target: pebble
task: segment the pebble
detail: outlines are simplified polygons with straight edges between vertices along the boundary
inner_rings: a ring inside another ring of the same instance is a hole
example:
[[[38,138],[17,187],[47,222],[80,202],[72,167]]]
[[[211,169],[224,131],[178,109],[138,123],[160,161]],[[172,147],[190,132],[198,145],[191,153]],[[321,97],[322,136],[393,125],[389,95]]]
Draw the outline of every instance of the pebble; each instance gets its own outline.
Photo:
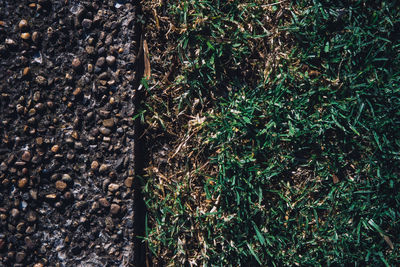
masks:
[[[31,155],[29,151],[24,151],[24,153],[22,155],[21,159],[24,161],[29,162],[31,159]]]
[[[86,29],[90,29],[92,25],[92,20],[88,19],[83,19],[82,23],[82,27]]]
[[[28,182],[29,181],[25,178],[23,178],[19,180],[18,183],[18,187],[21,189],[25,188]]]
[[[111,214],[115,214],[114,215],[118,214],[120,210],[120,206],[117,204],[113,204],[115,203],[111,204],[110,210]]]
[[[37,91],[33,94],[33,99],[36,103],[37,102],[40,100],[40,93],[41,92]]]
[[[35,247],[35,245],[31,238],[27,236],[25,238],[25,243],[28,248],[31,249]]]
[[[46,103],[49,108],[52,109],[53,109],[54,105],[55,104],[51,101],[47,101],[47,103]]]
[[[20,30],[24,30],[28,28],[29,26],[27,20],[23,19],[19,22],[18,26]]]
[[[41,137],[37,137],[36,140],[36,144],[40,146],[43,144],[43,138]]]
[[[23,232],[25,224],[24,222],[21,222],[17,224],[16,230],[19,232]]]
[[[105,62],[105,58],[103,57],[99,57],[101,58],[98,58],[95,65],[98,67],[100,67],[104,66]]]
[[[36,110],[33,108],[31,108],[28,113],[29,116],[34,116],[36,114]]]
[[[106,80],[108,77],[108,73],[106,72],[101,73],[98,77],[99,79],[100,80]],[[104,83],[103,85],[105,85]]]
[[[40,76],[36,76],[35,81],[40,85],[46,85],[47,83],[47,79],[45,77],[38,75]]]
[[[41,263],[37,263],[32,267],[43,267],[45,266]]]
[[[94,55],[95,51],[95,50],[93,46],[86,46],[85,48],[86,52],[90,55]]]
[[[70,175],[66,173],[62,175],[62,181],[67,182],[73,181],[72,180],[72,179]]]
[[[74,138],[76,140],[80,139],[79,138],[78,132],[77,131],[73,131],[71,134],[72,138]]]
[[[100,127],[99,129],[100,133],[107,136],[108,135],[111,133],[111,130],[107,128],[103,127]]]
[[[14,209],[11,210],[11,217],[16,218],[19,216],[19,210],[14,208]]]
[[[99,172],[102,173],[106,172],[109,168],[110,166],[106,164],[101,164],[100,169],[99,167]]]
[[[18,252],[16,255],[16,262],[19,263],[23,262],[26,256],[25,252]]]
[[[81,94],[81,89],[82,88],[78,87],[73,91],[73,95],[76,96]]]
[[[57,153],[58,152],[60,147],[58,146],[60,145],[53,145],[51,149],[51,150],[53,153]]]
[[[112,183],[108,185],[108,191],[113,192],[117,191],[118,190],[120,186],[118,184]]]
[[[16,46],[16,42],[12,39],[7,38],[6,40],[5,38],[5,44],[11,47],[12,47]]]
[[[131,188],[133,183],[133,177],[127,177],[124,182],[124,183],[126,187]]]
[[[93,65],[92,64],[88,64],[87,69],[89,73],[93,72]]]
[[[107,56],[106,59],[106,61],[109,66],[113,66],[115,64],[116,58],[113,56]]]
[[[101,55],[105,54],[105,48],[104,47],[100,47],[97,52],[100,56]]]
[[[81,65],[81,62],[79,58],[74,58],[72,62],[72,67],[75,69],[79,69]]]
[[[54,194],[48,194],[44,197],[46,197],[46,199],[51,200],[55,200],[57,197],[57,195],[53,193]]]
[[[110,205],[109,201],[105,198],[100,198],[99,201],[100,205],[106,208],[110,206]]]
[[[103,126],[108,128],[112,128],[114,125],[114,119],[112,118],[108,119],[103,120]]]
[[[32,198],[32,199],[37,200],[37,191],[32,189],[29,191],[29,193]]]
[[[29,40],[31,36],[30,33],[24,32],[26,33],[23,33],[19,36],[24,40]]]
[[[23,76],[25,77],[29,75],[30,73],[30,68],[29,67],[25,67],[23,71]]]
[[[39,33],[35,31],[35,32],[32,33],[32,41],[36,43],[39,41]]]
[[[63,191],[67,188],[67,184],[65,182],[61,181],[57,181],[56,183],[56,187],[59,191]]]
[[[28,222],[34,222],[38,219],[37,218],[36,214],[32,211],[31,210],[28,214],[27,218]]]
[[[98,166],[99,168],[99,163],[97,161],[93,161],[91,164],[91,169],[93,170],[97,170]]]

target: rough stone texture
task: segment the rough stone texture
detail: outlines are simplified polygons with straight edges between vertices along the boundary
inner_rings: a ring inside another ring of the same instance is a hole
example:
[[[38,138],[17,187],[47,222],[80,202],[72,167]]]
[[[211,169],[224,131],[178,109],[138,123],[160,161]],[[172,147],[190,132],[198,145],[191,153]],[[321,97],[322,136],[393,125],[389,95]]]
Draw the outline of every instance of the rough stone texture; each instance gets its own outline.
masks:
[[[128,1],[100,0],[49,0],[27,1],[2,0],[0,4],[0,232],[0,266],[131,266],[133,254],[133,194],[132,189],[133,173],[133,131],[134,63],[138,47],[134,30],[136,7]]]

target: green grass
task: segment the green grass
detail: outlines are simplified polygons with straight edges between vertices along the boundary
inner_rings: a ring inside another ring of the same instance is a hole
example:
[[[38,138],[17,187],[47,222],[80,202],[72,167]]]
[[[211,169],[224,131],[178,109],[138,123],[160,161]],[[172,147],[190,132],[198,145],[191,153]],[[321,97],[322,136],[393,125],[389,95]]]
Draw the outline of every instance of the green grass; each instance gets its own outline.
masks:
[[[144,190],[149,211],[148,243],[155,257],[171,265],[193,262],[212,266],[241,265],[255,266],[332,265],[393,265],[400,261],[400,102],[400,8],[395,1],[302,1],[275,4],[271,1],[215,1],[172,1],[167,8],[168,15],[178,29],[171,38],[178,44],[175,52],[181,63],[179,72],[171,86],[182,90],[170,102],[178,112],[196,114],[188,109],[200,101],[203,108],[198,113],[208,118],[193,131],[189,124],[180,126],[185,130],[193,132],[198,139],[187,146],[202,159],[187,158],[178,163],[185,166],[182,174],[175,174],[180,169],[170,165],[165,172],[171,174],[164,185],[153,171]],[[170,114],[165,112],[159,121],[168,121]],[[200,161],[207,164],[208,168],[201,168]]]

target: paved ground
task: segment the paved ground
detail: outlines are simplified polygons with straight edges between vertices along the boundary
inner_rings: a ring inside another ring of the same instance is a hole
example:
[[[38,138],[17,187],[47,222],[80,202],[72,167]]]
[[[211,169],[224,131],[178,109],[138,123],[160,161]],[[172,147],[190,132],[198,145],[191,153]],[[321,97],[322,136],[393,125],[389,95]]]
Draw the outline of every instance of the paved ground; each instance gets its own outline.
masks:
[[[0,234],[0,266],[130,266],[133,261],[133,195],[132,187],[134,172],[133,164],[134,126],[132,119],[134,112],[134,68],[138,46],[135,33],[136,7],[124,1],[108,0],[79,1],[63,0],[2,0],[0,4]]]

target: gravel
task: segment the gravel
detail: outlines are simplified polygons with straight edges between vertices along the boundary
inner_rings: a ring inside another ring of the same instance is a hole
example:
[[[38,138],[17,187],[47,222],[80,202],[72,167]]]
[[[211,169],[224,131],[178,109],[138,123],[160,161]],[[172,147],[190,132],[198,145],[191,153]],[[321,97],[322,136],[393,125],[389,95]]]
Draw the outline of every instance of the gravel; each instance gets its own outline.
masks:
[[[0,154],[0,266],[129,266],[133,261],[133,196],[132,185],[134,178],[133,154],[134,140],[130,133],[134,132],[132,119],[134,110],[133,104],[135,71],[134,66],[138,47],[134,24],[136,17],[136,7],[127,1],[118,1],[118,9],[114,1],[41,0],[33,1],[2,0],[0,4]]]

